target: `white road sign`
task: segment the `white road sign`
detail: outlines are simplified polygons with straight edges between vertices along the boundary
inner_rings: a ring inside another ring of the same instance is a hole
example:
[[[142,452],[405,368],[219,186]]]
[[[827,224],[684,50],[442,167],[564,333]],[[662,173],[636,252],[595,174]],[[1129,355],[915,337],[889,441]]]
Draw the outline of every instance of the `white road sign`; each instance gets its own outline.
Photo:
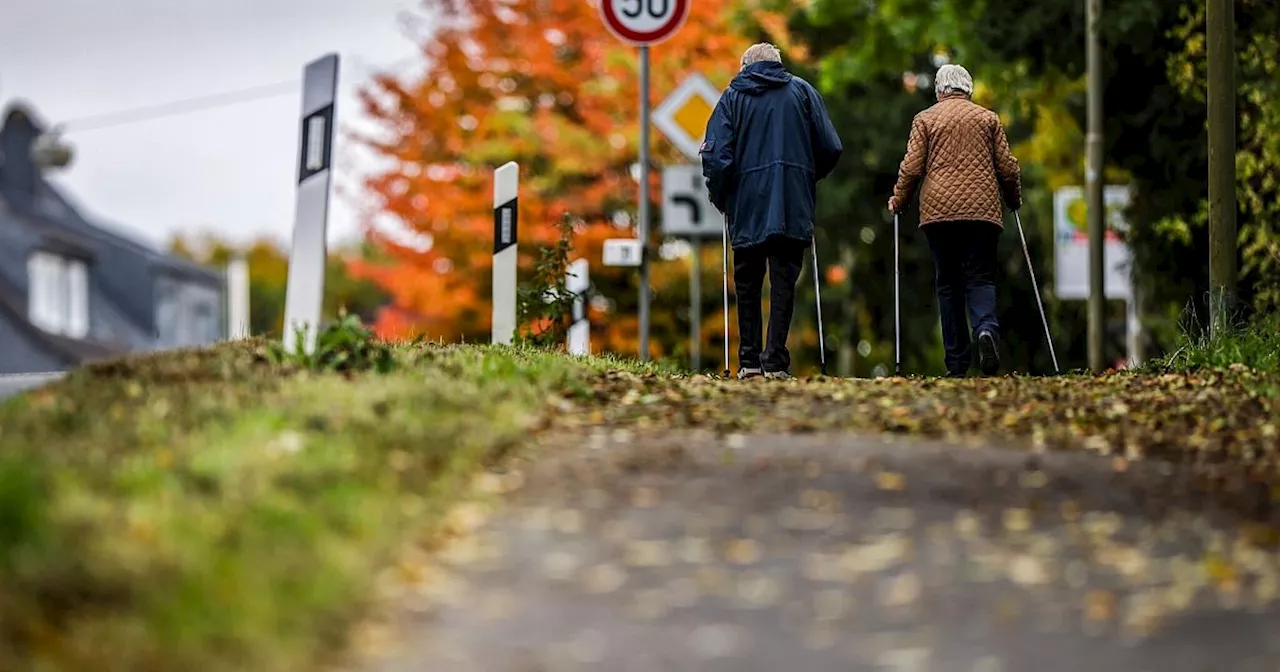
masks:
[[[703,75],[695,73],[687,77],[653,112],[653,123],[679,150],[692,160],[700,160],[699,150],[704,137],[707,124],[722,93]]]
[[[1070,300],[1088,299],[1090,287],[1088,266],[1089,254],[1086,201],[1081,186],[1062,187],[1054,193],[1054,216],[1055,292],[1059,298]],[[1123,216],[1123,210],[1128,205],[1130,194],[1127,186],[1105,186],[1104,191],[1105,222],[1107,226],[1104,249],[1104,291],[1108,299],[1129,299],[1132,294],[1131,272],[1132,253],[1123,237],[1129,227]]]
[[[664,168],[662,184],[662,233],[667,236],[687,238],[720,238],[725,222],[724,217],[710,202],[701,168],[697,165],[672,165]]]
[[[631,238],[621,238],[604,240],[603,251],[603,265],[608,266],[636,267],[641,265],[641,247],[639,239]]]
[[[668,38],[678,30],[687,18],[691,0],[599,0],[600,12],[606,27],[621,39],[639,46],[653,45]]]

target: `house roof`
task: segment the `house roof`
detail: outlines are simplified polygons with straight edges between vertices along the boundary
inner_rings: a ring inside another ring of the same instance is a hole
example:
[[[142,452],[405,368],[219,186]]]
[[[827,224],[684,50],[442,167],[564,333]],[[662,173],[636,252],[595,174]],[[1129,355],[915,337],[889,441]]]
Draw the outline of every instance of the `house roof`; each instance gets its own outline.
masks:
[[[129,350],[128,346],[121,344],[106,344],[61,336],[43,331],[28,321],[25,297],[8,282],[0,278],[0,313],[7,314],[14,325],[47,352],[62,360],[66,365],[77,365],[87,361],[125,354]]]
[[[96,338],[153,338],[157,331],[156,278],[160,275],[175,276],[187,281],[221,289],[223,280],[217,271],[165,253],[87,215],[68,193],[46,180],[29,156],[30,146],[45,130],[29,107],[19,104],[9,108],[0,135],[6,155],[0,157],[0,312],[9,314],[18,326],[69,363],[77,363],[85,359],[127,351],[129,347],[92,341]],[[28,322],[26,307],[26,256],[35,248],[91,260],[91,296],[95,305],[102,306],[116,326],[82,341],[44,332]]]

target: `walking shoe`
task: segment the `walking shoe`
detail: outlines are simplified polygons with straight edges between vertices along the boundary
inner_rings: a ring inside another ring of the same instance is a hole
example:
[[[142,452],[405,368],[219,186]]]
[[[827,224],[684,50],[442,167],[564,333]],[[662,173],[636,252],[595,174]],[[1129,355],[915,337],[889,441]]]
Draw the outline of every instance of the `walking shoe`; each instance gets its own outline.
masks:
[[[773,372],[767,371],[763,374],[766,379],[783,381],[792,379],[793,376],[789,372],[784,370],[785,371],[779,371]]]
[[[989,331],[983,331],[978,334],[978,343],[979,365],[982,373],[987,376],[992,376],[997,375],[1000,369],[1000,363],[998,349],[995,337],[993,333]]]
[[[737,377],[740,380],[748,380],[762,377],[763,373],[761,368],[750,368],[744,367],[739,370]]]
[[[946,374],[945,377],[951,379],[962,379],[967,377],[967,371],[951,371]]]

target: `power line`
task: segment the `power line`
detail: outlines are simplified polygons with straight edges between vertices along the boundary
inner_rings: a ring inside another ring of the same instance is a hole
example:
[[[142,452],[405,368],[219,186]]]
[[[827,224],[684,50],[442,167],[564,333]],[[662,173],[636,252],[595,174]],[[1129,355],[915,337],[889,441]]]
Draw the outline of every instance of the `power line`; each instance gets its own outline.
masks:
[[[294,80],[205,96],[183,99],[155,105],[72,119],[59,124],[69,131],[81,132],[153,120],[254,101],[298,92],[301,83]]]

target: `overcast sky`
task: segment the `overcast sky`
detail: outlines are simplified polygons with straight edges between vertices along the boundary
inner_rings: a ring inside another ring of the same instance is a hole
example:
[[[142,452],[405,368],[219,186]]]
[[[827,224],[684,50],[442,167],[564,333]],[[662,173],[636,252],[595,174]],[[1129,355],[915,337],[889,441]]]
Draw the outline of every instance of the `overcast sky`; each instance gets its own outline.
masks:
[[[0,108],[16,97],[30,102],[45,122],[64,121],[301,79],[304,63],[333,50],[342,56],[338,110],[340,128],[360,125],[353,94],[377,70],[413,73],[420,66],[417,47],[401,30],[400,13],[416,9],[416,0],[0,0]],[[300,99],[292,89],[274,97],[209,110],[107,128],[67,133],[76,153],[73,165],[57,178],[89,212],[160,245],[174,232],[212,230],[241,241],[264,234],[287,240],[292,229]],[[375,164],[357,148],[339,140],[337,182],[351,184]],[[330,241],[354,237],[360,230],[354,207],[335,197],[329,223]]]

